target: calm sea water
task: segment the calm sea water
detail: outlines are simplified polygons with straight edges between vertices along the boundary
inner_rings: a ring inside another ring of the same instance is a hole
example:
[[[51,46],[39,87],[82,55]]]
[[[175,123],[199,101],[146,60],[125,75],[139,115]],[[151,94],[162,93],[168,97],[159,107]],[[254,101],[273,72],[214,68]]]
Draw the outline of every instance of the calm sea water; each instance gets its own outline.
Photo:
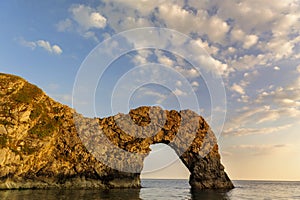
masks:
[[[22,190],[0,191],[0,200],[19,200],[23,199],[38,200],[55,200],[64,199],[68,200],[87,199],[114,199],[112,200],[123,199],[133,200],[142,199],[153,199],[157,200],[161,199],[165,200],[172,199],[206,199],[210,200],[219,199],[291,199],[300,199],[300,182],[263,181],[234,181],[235,189],[228,191],[191,191],[190,187],[187,180],[143,180],[142,183],[143,189],[128,189],[104,191],[96,190]]]

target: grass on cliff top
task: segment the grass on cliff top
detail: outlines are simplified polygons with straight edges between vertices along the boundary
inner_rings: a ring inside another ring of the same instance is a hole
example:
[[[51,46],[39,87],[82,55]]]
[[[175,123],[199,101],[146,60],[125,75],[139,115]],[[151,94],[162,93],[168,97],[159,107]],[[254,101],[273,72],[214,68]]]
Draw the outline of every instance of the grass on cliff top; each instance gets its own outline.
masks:
[[[22,79],[22,78],[15,75],[8,74],[0,73],[0,83],[6,83],[2,81],[8,81],[5,79],[9,79],[9,81],[11,81],[14,82],[12,81],[23,80],[24,81],[24,79]]]
[[[24,103],[28,104],[32,102],[33,99],[43,94],[42,90],[38,88],[38,87],[31,84],[27,82],[26,82],[22,88],[15,94],[14,94],[12,98],[15,102],[20,103]]]
[[[17,76],[8,74],[0,73],[0,83],[1,89],[8,90],[9,90],[8,85],[13,82],[25,82],[23,87],[16,93],[11,96],[11,100],[15,102],[16,103],[27,103],[25,104],[31,103],[32,100],[40,95],[44,94],[43,93],[41,89],[40,89],[36,86],[29,83],[22,78]]]

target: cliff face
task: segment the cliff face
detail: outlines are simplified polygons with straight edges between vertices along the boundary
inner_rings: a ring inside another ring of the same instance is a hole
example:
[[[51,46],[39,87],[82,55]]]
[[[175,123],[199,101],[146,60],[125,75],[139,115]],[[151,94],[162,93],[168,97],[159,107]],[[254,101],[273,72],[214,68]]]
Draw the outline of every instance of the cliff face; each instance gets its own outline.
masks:
[[[84,117],[68,107],[55,102],[35,86],[16,76],[0,74],[0,189],[33,188],[99,188],[140,187],[140,180],[139,175],[143,166],[143,161],[150,151],[149,145],[157,143],[164,143],[170,145],[180,157],[183,162],[191,172],[190,183],[193,188],[233,188],[232,183],[224,171],[224,167],[221,164],[215,137],[204,119],[191,111],[164,111],[157,107],[143,107],[132,110],[126,115],[122,114],[102,119],[90,119]]]
[[[108,167],[95,159],[86,149],[78,136],[73,118],[75,111],[54,101],[47,96],[38,88],[15,76],[0,74],[0,96],[1,100],[0,105],[0,189],[13,188],[49,188],[53,187],[66,188],[87,188],[128,187],[138,187],[140,183],[138,174],[132,174],[119,172]],[[123,179],[121,186],[114,178]]]

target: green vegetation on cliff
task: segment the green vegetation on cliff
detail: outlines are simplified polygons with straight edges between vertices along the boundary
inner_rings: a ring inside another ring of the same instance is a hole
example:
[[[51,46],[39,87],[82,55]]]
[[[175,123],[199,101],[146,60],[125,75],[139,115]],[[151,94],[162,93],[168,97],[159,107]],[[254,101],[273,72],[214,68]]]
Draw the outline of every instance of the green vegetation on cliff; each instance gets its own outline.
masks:
[[[37,97],[42,95],[43,94],[42,90],[37,87],[33,85],[28,83],[29,82],[25,82],[24,86],[16,93],[12,96],[12,100],[16,101],[16,103],[24,103],[28,104],[30,103],[37,98]]]

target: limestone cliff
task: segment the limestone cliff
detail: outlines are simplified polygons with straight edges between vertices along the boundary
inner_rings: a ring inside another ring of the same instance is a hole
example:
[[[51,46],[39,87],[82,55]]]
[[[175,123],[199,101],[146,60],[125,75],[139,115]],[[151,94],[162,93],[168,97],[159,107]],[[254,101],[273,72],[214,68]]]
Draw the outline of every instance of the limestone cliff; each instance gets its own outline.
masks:
[[[0,74],[0,189],[35,188],[132,188],[140,187],[140,180],[139,176],[143,166],[143,160],[150,153],[150,144],[163,143],[170,145],[175,151],[191,173],[190,182],[192,188],[204,189],[209,188],[234,188],[225,172],[220,160],[216,138],[203,118],[188,110],[179,112],[175,111],[164,111],[157,107],[143,107],[132,110],[127,115],[123,114],[101,119],[90,119],[76,113],[73,109],[56,102],[43,93],[40,89],[20,78],[12,75]]]

